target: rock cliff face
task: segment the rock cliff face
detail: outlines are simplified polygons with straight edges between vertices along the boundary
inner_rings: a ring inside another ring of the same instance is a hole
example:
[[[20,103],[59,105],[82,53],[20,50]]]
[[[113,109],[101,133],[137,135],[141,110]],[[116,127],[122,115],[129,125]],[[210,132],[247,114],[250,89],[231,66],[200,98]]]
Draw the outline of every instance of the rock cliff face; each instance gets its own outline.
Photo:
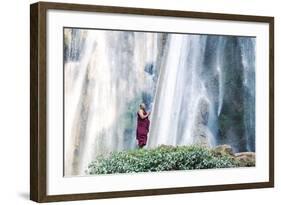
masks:
[[[250,167],[255,166],[255,158],[256,160],[255,152],[241,152],[235,153],[230,145],[218,145],[220,146],[216,146],[213,150],[216,155],[222,155],[226,154],[230,156],[235,159],[238,162],[239,166],[240,167]]]
[[[218,154],[227,154],[233,156],[234,156],[234,153],[232,147],[229,145],[218,145],[220,146],[216,146],[214,149],[214,152]]]
[[[193,142],[195,144],[200,144],[206,146],[211,146],[211,144],[209,141],[209,139],[214,139],[214,137],[208,126],[208,121],[210,113],[209,114],[210,108],[210,106],[208,102],[203,98],[199,100],[198,105],[198,109],[197,107],[198,112],[196,114],[195,118],[195,122],[194,122],[196,126],[194,126],[192,133],[193,133],[192,138],[194,139]]]
[[[239,153],[236,153],[235,155],[235,159],[239,161],[241,167],[242,166],[247,167],[251,166],[255,166],[255,153],[253,152],[243,152]]]

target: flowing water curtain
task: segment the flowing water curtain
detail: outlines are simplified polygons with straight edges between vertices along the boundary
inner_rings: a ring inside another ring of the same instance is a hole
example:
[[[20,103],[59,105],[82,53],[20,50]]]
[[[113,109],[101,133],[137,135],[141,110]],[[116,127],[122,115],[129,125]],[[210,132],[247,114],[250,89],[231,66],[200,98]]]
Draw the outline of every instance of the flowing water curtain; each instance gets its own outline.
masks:
[[[196,35],[191,35],[171,34],[169,37],[169,47],[166,51],[166,61],[161,68],[159,80],[152,119],[151,130],[149,140],[149,147],[154,147],[163,144],[171,145],[192,144],[197,143],[210,145],[214,143],[212,133],[207,125],[209,115],[212,109],[204,80],[200,76],[203,69],[203,59],[205,51],[206,36]]]
[[[80,147],[82,138],[78,137],[85,128],[86,124],[84,118],[82,118],[81,112],[86,112],[85,107],[82,102],[85,95],[82,95],[81,91],[85,91],[87,80],[84,84],[85,75],[87,67],[87,63],[92,51],[93,50],[85,45],[93,44],[93,39],[87,38],[87,32],[85,31],[73,29],[64,29],[64,70],[65,82],[64,86],[65,104],[65,117],[64,115],[65,123],[64,141],[65,143],[65,174],[68,175],[72,172],[77,172],[78,157],[76,157],[81,155],[81,151]],[[78,125],[76,128],[72,125],[76,123]]]
[[[255,41],[256,39],[254,37],[250,38],[241,37],[239,41],[241,47],[242,63],[244,68],[243,71],[244,79],[243,83],[245,87],[244,100],[245,114],[244,119],[245,133],[247,144],[247,150],[250,151],[255,151],[255,76],[255,62],[256,64],[255,55],[256,49],[255,45]]]
[[[255,47],[254,49],[255,39],[250,37],[225,37],[225,45],[223,61],[224,83],[224,98],[221,112],[218,119],[219,123],[219,134],[218,136],[220,143],[230,144],[236,152],[247,151],[255,151],[254,146],[248,146],[255,144],[255,126],[253,123],[255,120],[255,88],[254,84],[255,80]],[[252,46],[248,45],[252,44]]]
[[[75,50],[69,50],[71,56],[73,51],[83,57],[75,59],[73,63],[69,58],[65,59],[65,79],[67,90],[65,99],[66,105],[65,116],[66,120],[65,133],[66,158],[65,175],[84,175],[89,163],[99,155],[104,155],[114,151],[126,150],[135,148],[136,144],[135,136],[136,122],[136,114],[139,104],[143,101],[148,99],[147,105],[152,104],[158,75],[158,67],[157,63],[161,58],[161,48],[163,45],[164,34],[131,32],[113,31],[87,30],[85,35],[83,31],[78,32],[73,30],[65,35],[70,39],[70,44],[74,44],[81,37],[82,33],[84,38],[83,49]]]
[[[174,145],[182,145],[198,143],[209,146],[213,146],[217,144],[229,144],[233,147],[235,151],[254,151],[255,137],[255,130],[254,125],[255,119],[254,115],[255,111],[254,107],[255,91],[254,87],[255,77],[255,39],[248,37],[216,36],[208,35],[183,35],[171,34],[169,37],[169,46],[165,54],[166,61],[161,67],[161,69],[152,118],[151,128],[148,146],[153,147],[163,144]]]
[[[225,143],[231,145],[237,151],[253,151],[255,143],[255,110],[253,105],[255,101],[255,38],[202,35],[189,35],[93,30],[70,29],[65,31],[64,57],[65,61],[65,140],[66,151],[65,166],[65,175],[83,175],[89,163],[99,155],[115,151],[134,149],[136,145],[135,137],[136,119],[136,112],[140,103],[144,101],[149,107],[153,107],[149,137],[148,147],[155,147],[161,144],[172,145],[184,145],[197,143],[212,146]]]

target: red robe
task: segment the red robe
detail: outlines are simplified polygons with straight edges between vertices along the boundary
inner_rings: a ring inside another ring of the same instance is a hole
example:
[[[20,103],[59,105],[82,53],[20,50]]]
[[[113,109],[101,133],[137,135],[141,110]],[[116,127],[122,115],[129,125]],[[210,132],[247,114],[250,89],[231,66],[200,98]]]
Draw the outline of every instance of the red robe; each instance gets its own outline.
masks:
[[[140,116],[138,112],[137,114],[138,118],[137,119],[137,124],[136,139],[138,140],[138,144],[139,146],[143,146],[146,145],[147,141],[147,135],[149,131],[149,128],[150,122],[148,118],[149,117],[147,117],[143,119]],[[145,116],[147,113],[144,111],[143,111]]]

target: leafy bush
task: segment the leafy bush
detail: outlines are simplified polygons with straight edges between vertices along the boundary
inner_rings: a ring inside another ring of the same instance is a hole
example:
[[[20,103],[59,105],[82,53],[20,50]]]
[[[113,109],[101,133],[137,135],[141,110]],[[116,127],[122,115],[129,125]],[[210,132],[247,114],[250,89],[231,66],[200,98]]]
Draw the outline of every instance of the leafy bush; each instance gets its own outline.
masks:
[[[102,174],[125,173],[148,172],[179,170],[209,169],[214,168],[225,168],[234,167],[238,166],[238,162],[229,155],[225,154],[220,156],[216,156],[211,149],[204,147],[196,145],[188,146],[165,146],[163,145],[153,149],[141,149],[128,151],[116,152],[112,153],[108,156],[102,156],[98,157],[95,161],[91,162],[86,173],[91,174]]]

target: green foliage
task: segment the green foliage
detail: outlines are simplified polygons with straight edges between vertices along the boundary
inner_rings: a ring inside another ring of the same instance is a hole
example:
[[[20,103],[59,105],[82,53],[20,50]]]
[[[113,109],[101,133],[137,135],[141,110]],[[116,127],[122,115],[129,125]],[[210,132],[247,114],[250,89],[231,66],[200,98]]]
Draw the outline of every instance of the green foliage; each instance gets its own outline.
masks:
[[[89,165],[87,172],[90,174],[102,174],[125,173],[148,172],[179,170],[209,169],[214,168],[225,168],[234,167],[238,166],[237,162],[229,155],[224,154],[224,155],[217,156],[213,153],[211,149],[204,147],[196,145],[188,146],[165,146],[163,145],[153,149],[142,149],[127,151],[111,153],[110,155],[105,157],[101,156],[99,157]]]

